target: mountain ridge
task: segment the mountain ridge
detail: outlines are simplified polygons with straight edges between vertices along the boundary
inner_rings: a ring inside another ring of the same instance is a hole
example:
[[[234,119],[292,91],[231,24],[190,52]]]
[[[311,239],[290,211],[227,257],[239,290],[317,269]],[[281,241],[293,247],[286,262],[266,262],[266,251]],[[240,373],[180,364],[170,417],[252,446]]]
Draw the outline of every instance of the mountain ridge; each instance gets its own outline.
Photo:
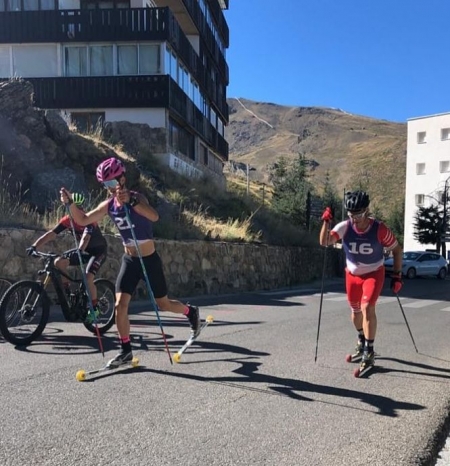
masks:
[[[258,102],[242,98],[229,98],[230,121],[225,131],[225,136],[229,144],[229,158],[231,162],[249,164],[254,170],[248,173],[252,180],[269,183],[270,167],[281,156],[293,161],[300,153],[312,161],[311,180],[319,192],[327,175],[340,194],[345,189],[354,189],[362,187],[370,192],[373,205],[385,215],[404,204],[407,129],[405,123],[398,123],[350,113],[340,109],[324,107],[306,107],[279,105],[274,103]]]

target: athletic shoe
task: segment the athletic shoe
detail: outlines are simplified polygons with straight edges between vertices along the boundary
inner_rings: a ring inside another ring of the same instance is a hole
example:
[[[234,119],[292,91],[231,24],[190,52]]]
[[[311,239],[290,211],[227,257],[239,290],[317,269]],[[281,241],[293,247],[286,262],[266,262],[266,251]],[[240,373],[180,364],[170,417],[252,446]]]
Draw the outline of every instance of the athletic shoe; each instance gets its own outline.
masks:
[[[189,312],[187,317],[188,317],[190,325],[191,331],[191,336],[195,338],[200,334],[201,322],[199,311],[198,307],[194,306],[188,304]]]
[[[91,324],[97,321],[97,320],[100,315],[100,310],[97,304],[95,307],[94,305],[94,311],[93,313],[91,309],[88,310],[85,320],[86,323]]]
[[[132,361],[133,357],[132,351],[126,352],[122,349],[115,357],[108,362],[107,367],[110,368],[115,368]]]
[[[375,361],[375,354],[372,350],[372,352],[364,352],[362,357],[361,364],[361,368],[365,368],[371,366],[373,366]]]

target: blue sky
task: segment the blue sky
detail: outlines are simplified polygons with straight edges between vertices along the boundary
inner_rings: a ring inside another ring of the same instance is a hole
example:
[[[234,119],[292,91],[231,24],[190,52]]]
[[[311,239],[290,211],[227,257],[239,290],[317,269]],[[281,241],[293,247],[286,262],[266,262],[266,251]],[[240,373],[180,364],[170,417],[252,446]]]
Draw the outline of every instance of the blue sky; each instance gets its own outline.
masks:
[[[393,121],[404,122],[409,118],[439,113],[450,112],[450,0],[231,0],[225,14],[230,30],[230,46],[226,53],[230,71],[230,82],[227,97],[239,97],[291,106],[315,106],[336,107],[351,113]]]

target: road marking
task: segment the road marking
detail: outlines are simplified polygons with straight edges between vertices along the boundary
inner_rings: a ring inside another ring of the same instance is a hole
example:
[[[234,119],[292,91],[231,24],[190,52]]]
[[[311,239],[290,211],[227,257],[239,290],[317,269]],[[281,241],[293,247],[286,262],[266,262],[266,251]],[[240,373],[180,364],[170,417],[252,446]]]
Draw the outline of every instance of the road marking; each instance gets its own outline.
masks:
[[[397,298],[395,297],[383,297],[378,299],[377,304],[385,304],[395,302],[397,301]]]
[[[440,310],[443,311],[450,312],[450,307],[447,307],[442,309]]]
[[[411,302],[404,304],[402,302],[403,307],[412,308],[416,308],[416,309],[425,307],[433,305],[438,303],[442,303],[442,301],[434,300],[419,300]]]
[[[341,296],[339,297],[325,298],[326,301],[347,301],[347,296]]]

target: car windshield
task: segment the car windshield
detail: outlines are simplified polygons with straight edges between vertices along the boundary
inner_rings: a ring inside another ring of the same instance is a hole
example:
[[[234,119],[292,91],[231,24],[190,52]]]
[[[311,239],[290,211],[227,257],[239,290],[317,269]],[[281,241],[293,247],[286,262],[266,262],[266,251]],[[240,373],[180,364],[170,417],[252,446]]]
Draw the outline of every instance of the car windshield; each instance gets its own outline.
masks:
[[[420,255],[419,253],[413,252],[405,252],[403,255],[403,260],[409,260],[414,261],[412,260],[417,260],[417,259]]]

